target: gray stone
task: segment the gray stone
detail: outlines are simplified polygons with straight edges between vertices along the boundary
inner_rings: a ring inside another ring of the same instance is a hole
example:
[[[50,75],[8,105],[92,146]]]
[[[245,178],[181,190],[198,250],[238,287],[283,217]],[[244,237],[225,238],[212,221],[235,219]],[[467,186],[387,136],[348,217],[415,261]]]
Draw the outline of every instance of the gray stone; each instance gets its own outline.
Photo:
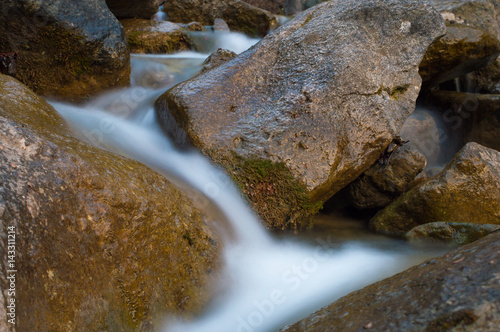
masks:
[[[476,241],[485,236],[493,232],[500,230],[500,225],[492,225],[488,224],[484,225],[480,225],[469,223],[445,222],[433,222],[415,227],[405,235],[405,239],[415,242],[426,242],[430,240],[446,241],[452,244],[462,245]]]
[[[238,163],[249,161],[259,168],[257,161],[267,162],[286,169],[289,175],[284,177],[296,179],[299,183],[293,185],[296,189],[281,187],[275,192],[306,194],[307,205],[317,207],[375,163],[414,109],[421,82],[418,72],[418,66],[428,46],[446,30],[441,16],[425,1],[348,1],[325,2],[301,14],[246,52],[224,65],[179,85],[168,91],[157,100],[156,108],[159,115],[171,112],[194,145],[223,165],[236,180],[241,179]],[[281,200],[270,208],[278,214],[278,225],[296,226],[294,215],[304,215],[306,209],[298,208],[297,204]],[[243,188],[250,188],[246,180],[241,183]],[[271,195],[275,190],[266,191],[262,195]],[[254,186],[263,189],[263,184]]]

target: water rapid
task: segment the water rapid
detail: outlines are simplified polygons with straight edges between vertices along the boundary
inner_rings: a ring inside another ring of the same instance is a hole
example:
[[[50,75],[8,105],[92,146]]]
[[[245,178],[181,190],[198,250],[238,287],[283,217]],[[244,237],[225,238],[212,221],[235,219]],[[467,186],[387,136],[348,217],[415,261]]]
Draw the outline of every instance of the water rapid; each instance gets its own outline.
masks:
[[[77,106],[55,102],[51,103],[73,128],[77,136],[97,146],[135,159],[160,173],[185,191],[199,207],[211,215],[218,222],[214,225],[223,237],[225,266],[219,288],[223,290],[197,319],[187,322],[168,316],[165,331],[215,331],[219,332],[230,331],[246,332],[259,331],[273,331],[286,324],[291,323],[346,294],[404,269],[425,259],[429,255],[416,252],[397,241],[386,239],[384,247],[365,241],[338,241],[335,237],[319,235],[306,240],[290,237],[275,238],[266,231],[241,197],[235,186],[227,176],[197,151],[179,151],[164,134],[157,121],[153,106],[154,100],[170,87],[195,75],[200,69],[207,54],[189,52],[175,55],[132,55],[132,86],[126,89],[110,92],[84,105]],[[224,43],[229,44],[233,43],[235,51],[250,47],[254,40],[240,38],[236,35],[232,35],[236,43],[224,38]]]

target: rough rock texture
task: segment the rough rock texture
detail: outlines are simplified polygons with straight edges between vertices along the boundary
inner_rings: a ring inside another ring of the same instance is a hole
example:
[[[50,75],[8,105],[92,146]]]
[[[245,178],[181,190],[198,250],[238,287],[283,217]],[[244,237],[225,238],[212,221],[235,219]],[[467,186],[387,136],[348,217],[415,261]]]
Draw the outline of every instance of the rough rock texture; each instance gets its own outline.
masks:
[[[135,18],[150,19],[159,9],[160,4],[164,0],[106,0],[106,3],[110,10],[116,17],[120,19],[129,18]]]
[[[403,146],[396,149],[390,156],[386,163],[379,163],[379,161],[348,186],[349,200],[353,206],[359,209],[367,209],[384,207],[389,204],[392,200],[400,195],[408,188],[408,184],[426,167],[426,160],[423,155],[407,146]]]
[[[443,111],[443,115],[454,128],[460,129],[466,142],[476,142],[487,147],[500,151],[500,94],[478,94],[464,93],[452,91],[434,91],[427,97],[427,102],[433,105],[440,107]]]
[[[445,222],[434,222],[415,227],[405,235],[405,239],[412,241],[428,241],[429,239],[433,239],[441,241],[445,241],[461,245],[473,242],[493,232],[500,230],[500,225],[480,225],[467,223]]]
[[[164,10],[167,14],[171,22],[182,23],[198,22],[204,25],[213,25],[215,18],[221,18],[226,22],[231,30],[242,32],[251,36],[258,36],[263,37],[271,30],[277,26],[276,18],[271,13],[243,2],[235,0],[168,0],[164,6]]]
[[[440,173],[422,185],[414,188],[403,195],[375,216],[370,222],[370,228],[375,231],[391,235],[402,236],[413,228],[419,225],[439,221],[448,221],[465,222],[477,224],[500,224],[500,152],[482,146],[476,143],[468,143],[455,157],[449,165]]]
[[[500,306],[498,302],[500,295],[500,277],[499,273],[500,255],[500,231],[471,244],[459,248],[441,257],[436,258],[346,296],[297,323],[282,330],[288,332],[319,332],[338,331],[347,332],[372,331],[376,332],[389,331],[417,331],[436,332],[447,331],[452,332],[473,331],[496,332],[500,323]]]
[[[318,4],[328,0],[286,0],[284,4],[284,9],[285,15],[289,16],[291,15],[295,15]]]
[[[171,112],[193,144],[226,168],[241,186],[264,220],[277,227],[297,227],[297,219],[316,211],[321,204],[375,163],[414,108],[421,81],[418,75],[418,65],[428,45],[445,32],[444,22],[426,1],[350,1],[328,1],[300,15],[264,39],[257,45],[228,63],[179,85],[168,91],[157,100],[156,107],[161,119]],[[271,182],[252,181],[274,164],[284,178]],[[271,216],[262,211],[261,206],[267,206],[275,215]]]
[[[500,40],[500,2],[497,0],[430,0],[431,4],[441,13],[447,22],[452,23],[461,23],[474,27],[482,28]]]
[[[217,18],[214,21],[213,27],[214,31],[223,31],[227,32],[231,30],[230,29],[226,22],[224,20]]]
[[[242,1],[251,5],[268,11],[274,14],[280,15],[284,15],[284,7],[283,7],[286,1],[287,0],[244,0]]]
[[[203,68],[201,72],[202,73],[204,73],[213,69],[235,58],[237,55],[236,53],[229,50],[219,49],[217,51],[213,53],[207,58],[203,64]]]
[[[0,52],[18,51],[17,72],[15,77],[40,94],[73,101],[81,100],[110,88],[124,86],[129,83],[130,69],[129,53],[123,28],[107,7],[104,0],[89,0],[82,2],[66,0],[19,0],[17,1],[3,1],[0,5]]]
[[[52,107],[13,78],[0,75],[0,250],[0,256],[6,257],[6,238],[7,226],[16,226],[16,277],[17,331],[116,331],[149,330],[155,326],[159,328],[167,312],[188,316],[207,302],[206,283],[217,266],[218,238],[214,236],[206,224],[207,218],[192,205],[187,197],[161,176],[136,162],[93,147],[72,138],[63,122]],[[6,266],[2,264],[0,278],[2,297],[7,296]]]
[[[500,41],[483,30],[478,28],[470,27],[463,25],[453,24],[455,25],[447,25],[447,31],[446,35],[438,40],[429,47],[421,64],[419,72],[424,82],[429,82],[429,84],[438,84],[452,79],[482,68],[486,66],[497,57],[500,52]]]
[[[467,75],[463,83],[466,87],[469,92],[481,93],[500,94],[500,56],[497,59],[484,68],[477,71],[471,73]]]
[[[189,37],[184,33],[182,27],[172,22],[162,22],[150,20],[136,19],[126,19],[120,21],[124,28],[128,41],[129,48],[132,53],[151,53],[155,54],[159,53],[166,54],[189,50],[191,46],[189,41]]]

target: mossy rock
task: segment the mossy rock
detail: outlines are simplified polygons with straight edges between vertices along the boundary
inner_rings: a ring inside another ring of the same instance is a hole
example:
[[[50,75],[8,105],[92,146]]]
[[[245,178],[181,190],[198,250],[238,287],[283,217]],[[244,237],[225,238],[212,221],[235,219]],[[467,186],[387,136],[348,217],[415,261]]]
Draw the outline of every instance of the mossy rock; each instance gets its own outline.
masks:
[[[56,5],[32,0],[21,0],[2,5],[0,12],[0,52],[18,51],[17,72],[14,76],[39,94],[50,97],[73,101],[82,101],[107,89],[129,85],[130,69],[129,53],[122,27],[106,6],[104,1],[92,0],[81,3],[67,0],[59,1]]]
[[[433,222],[415,227],[405,235],[405,239],[415,242],[426,241],[433,241],[449,242],[447,243],[462,245],[474,242],[491,233],[500,230],[500,225],[492,225],[488,224],[484,225],[479,225],[471,223],[443,222]]]
[[[0,75],[0,192],[0,238],[6,239],[7,226],[16,226],[17,309],[17,329],[24,331],[126,331],[159,329],[167,314],[190,317],[200,310],[210,299],[209,283],[218,276],[220,264],[218,257],[220,240],[207,225],[210,219],[195,207],[187,197],[163,177],[137,162],[94,147],[73,138],[63,121],[52,107],[22,84],[8,76]],[[0,246],[0,255],[6,257],[6,246]],[[6,274],[6,266],[1,265],[2,280]]]
[[[125,19],[120,21],[125,30],[130,50],[133,53],[167,54],[189,50],[191,47],[188,36],[179,25],[169,22],[162,22],[150,20],[136,19]]]

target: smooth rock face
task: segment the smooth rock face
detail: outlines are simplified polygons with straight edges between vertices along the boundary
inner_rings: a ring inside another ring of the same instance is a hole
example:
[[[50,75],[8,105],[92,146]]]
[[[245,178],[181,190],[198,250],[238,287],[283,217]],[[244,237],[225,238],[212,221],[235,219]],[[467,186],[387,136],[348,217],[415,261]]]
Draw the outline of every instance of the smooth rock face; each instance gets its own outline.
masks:
[[[150,19],[159,9],[160,5],[164,0],[106,0],[106,3],[110,10],[116,17],[120,19],[129,18],[135,18]]]
[[[451,91],[434,91],[427,97],[427,102],[437,106],[443,111],[443,115],[455,129],[460,129],[466,142],[475,142],[490,148],[500,151],[500,94],[480,94],[466,93]]]
[[[429,82],[429,84],[438,84],[452,79],[482,68],[486,66],[500,54],[500,41],[483,30],[478,28],[471,27],[464,25],[455,24],[453,25],[448,25],[446,35],[438,40],[429,47],[421,64],[419,72],[424,82]]]
[[[500,4],[498,0],[430,0],[431,4],[443,15],[443,17],[447,22],[465,24],[474,27],[482,28],[500,40]]]
[[[375,231],[391,235],[402,236],[413,228],[422,224],[439,221],[447,221],[464,222],[478,224],[500,224],[500,152],[495,150],[484,147],[476,143],[469,143],[460,150],[450,164],[440,173],[425,183],[410,190],[377,214],[370,222],[370,228]]]
[[[156,107],[159,115],[171,112],[185,131],[192,143],[225,167],[239,181],[238,164],[242,160],[263,161],[283,165],[293,178],[301,182],[297,189],[307,194],[312,204],[321,204],[375,163],[414,108],[421,81],[418,75],[418,65],[427,47],[445,31],[443,20],[426,1],[329,1],[303,13],[264,39],[257,45],[228,63],[179,85],[168,91],[157,100]],[[286,202],[282,202],[271,209],[283,211],[278,224],[290,219],[291,212],[285,212]],[[289,188],[280,188],[285,192],[297,192]],[[265,194],[273,196],[273,189]],[[249,183],[240,183],[247,189]]]
[[[497,331],[500,324],[500,307],[498,301],[500,297],[500,281],[498,268],[500,260],[500,232],[496,232],[478,241],[455,250],[443,256],[429,261],[348,295],[302,320],[282,330],[288,332],[316,332],[341,331],[345,332],[372,331],[420,331],[435,332],[448,331],[452,332],[467,331]]]
[[[123,29],[115,17],[108,9],[104,0],[88,0],[84,1],[56,0],[39,1],[35,0],[19,0],[0,3],[0,52],[18,51],[17,70],[15,77],[40,94],[65,100],[80,101],[107,89],[128,85],[130,78],[130,66],[129,53]]]
[[[449,242],[461,245],[473,242],[493,232],[500,230],[500,225],[480,225],[467,223],[445,222],[434,222],[415,227],[405,235],[405,239],[412,241],[427,241],[430,239]]]
[[[284,9],[284,5],[286,1],[287,0],[244,0],[242,1],[251,5],[268,11],[274,14],[280,15],[284,15],[285,14]]]
[[[407,189],[408,185],[426,166],[426,159],[422,154],[412,149],[408,146],[403,146],[396,149],[390,156],[387,163],[377,163],[370,168],[352,183],[348,186],[349,198],[352,205],[359,209],[367,209],[384,207],[401,194]]]
[[[150,20],[136,19],[126,19],[120,21],[125,30],[130,50],[133,53],[166,54],[189,50],[191,46],[189,41],[189,37],[183,31],[182,27],[172,22],[162,22]]]
[[[0,238],[6,239],[7,226],[16,226],[17,308],[17,331],[125,331],[159,329],[167,313],[190,315],[207,302],[206,282],[218,266],[218,239],[207,226],[208,219],[195,208],[187,197],[161,176],[139,163],[93,147],[73,138],[54,109],[43,100],[13,78],[0,75]],[[0,280],[3,298],[7,296],[5,265],[1,265]],[[6,241],[0,241],[0,256],[6,257]],[[0,312],[1,316],[6,307],[2,305]]]
[[[198,22],[204,25],[212,25],[216,18],[223,19],[228,25],[231,30],[242,32],[251,36],[258,36],[263,37],[271,30],[277,26],[276,18],[271,13],[243,2],[235,0],[168,0],[164,6],[164,10],[167,14],[171,22],[182,23]]]

